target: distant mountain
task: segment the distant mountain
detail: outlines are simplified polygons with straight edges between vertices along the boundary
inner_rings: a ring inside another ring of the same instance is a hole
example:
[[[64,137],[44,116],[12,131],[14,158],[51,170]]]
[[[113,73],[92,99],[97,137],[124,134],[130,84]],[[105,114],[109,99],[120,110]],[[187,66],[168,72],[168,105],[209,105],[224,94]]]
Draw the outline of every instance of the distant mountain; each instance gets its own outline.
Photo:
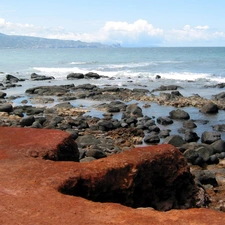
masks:
[[[35,37],[27,36],[8,35],[1,33],[0,34],[0,48],[102,48],[109,47],[111,46],[104,45],[100,43],[94,42],[90,43],[79,41],[67,40],[51,39]],[[113,45],[113,46],[110,47],[120,47],[119,45]]]

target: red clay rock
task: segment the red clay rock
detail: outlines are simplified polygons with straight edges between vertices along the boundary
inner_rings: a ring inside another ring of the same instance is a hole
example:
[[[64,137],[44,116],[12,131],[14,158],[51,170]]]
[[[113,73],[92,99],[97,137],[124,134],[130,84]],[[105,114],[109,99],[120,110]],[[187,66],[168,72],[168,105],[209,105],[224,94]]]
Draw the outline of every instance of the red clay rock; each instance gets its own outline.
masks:
[[[40,157],[44,159],[56,160],[73,161],[79,161],[79,152],[76,144],[68,133],[58,130],[42,129],[26,128],[22,129],[20,128],[4,127],[0,127],[0,159],[4,158],[17,157]]]
[[[136,208],[139,207],[152,207],[158,210],[169,210],[173,208],[188,208],[197,206],[195,196],[198,190],[197,186],[195,184],[186,161],[181,153],[174,147],[170,145],[160,145],[153,147],[144,147],[136,148],[132,150],[123,152],[118,155],[116,155],[89,163],[84,166],[85,169],[79,170],[62,185],[60,189],[63,193],[79,196],[95,201],[104,202],[113,202]]]
[[[81,197],[65,195],[57,191],[63,187],[76,187],[76,181],[81,177],[87,181],[87,186],[91,185],[93,189],[100,190],[100,187],[94,187],[102,181],[102,188],[108,189],[111,183],[116,189],[116,181],[120,181],[120,185],[124,184],[124,190],[132,186],[135,179],[134,173],[137,173],[137,177],[141,175],[136,172],[140,169],[140,173],[145,171],[145,166],[141,167],[147,161],[159,162],[159,158],[165,155],[165,159],[164,163],[170,165],[169,160],[172,155],[177,156],[174,162],[181,161],[178,165],[171,166],[161,165],[168,168],[168,172],[163,177],[167,178],[168,184],[174,182],[177,177],[182,177],[182,174],[186,174],[186,167],[181,154],[177,154],[177,150],[170,145],[163,145],[145,148],[139,148],[92,162],[88,163],[68,162],[57,162],[49,160],[43,160],[42,157],[35,158],[31,157],[21,157],[19,153],[23,154],[22,142],[17,141],[16,143],[20,143],[20,147],[9,144],[10,155],[6,150],[7,142],[10,140],[2,138],[4,131],[0,127],[0,140],[1,146],[6,146],[0,148],[0,155],[4,151],[5,157],[0,158],[0,224],[8,225],[15,224],[21,224],[25,225],[32,224],[36,225],[43,224],[64,224],[68,225],[77,224],[81,225],[90,224],[95,225],[104,224],[117,225],[115,224],[128,225],[126,224],[154,225],[158,224],[173,225],[189,224],[194,225],[220,225],[224,224],[225,214],[217,211],[205,209],[172,210],[165,212],[161,212],[148,208],[130,208],[117,203],[106,203],[94,202]],[[124,176],[131,173],[130,179],[122,181],[123,174],[116,173],[121,165],[124,172]],[[20,128],[16,138],[22,136],[27,132],[26,128]],[[41,141],[32,145],[30,141],[30,146],[35,149],[42,145]],[[113,174],[118,179],[113,182],[106,177]],[[55,134],[52,130],[44,131],[45,135]],[[170,167],[175,174],[170,174]],[[148,183],[143,178],[140,182]],[[113,166],[116,170],[108,170]],[[178,167],[176,172],[173,168]],[[67,186],[70,181],[71,186]],[[125,164],[132,165],[129,167]],[[150,171],[149,175],[153,176]],[[108,180],[110,183],[107,187]],[[135,167],[137,171],[133,171]]]

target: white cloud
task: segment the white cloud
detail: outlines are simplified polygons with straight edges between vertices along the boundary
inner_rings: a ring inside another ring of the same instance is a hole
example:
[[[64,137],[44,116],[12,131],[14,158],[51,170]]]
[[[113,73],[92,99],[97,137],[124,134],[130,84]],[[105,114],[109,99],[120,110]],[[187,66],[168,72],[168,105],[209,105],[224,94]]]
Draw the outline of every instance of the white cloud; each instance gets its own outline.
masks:
[[[68,32],[62,27],[51,28],[27,24],[13,23],[5,21],[6,20],[0,17],[0,32],[7,34],[34,36],[40,37],[61,39],[68,40],[79,40],[89,42],[100,42],[109,44],[114,43],[119,43],[123,46],[150,46],[154,45],[161,46],[176,46],[183,45],[181,46],[196,45],[206,45],[210,44],[217,45],[217,43],[225,44],[225,33],[222,31],[215,31],[210,29],[209,26],[205,25],[204,26],[200,25],[193,27],[189,25],[185,25],[182,29],[174,29],[166,31],[160,28],[156,28],[145,20],[138,20],[132,23],[123,22],[119,21],[109,21],[105,23],[105,25],[94,33],[80,33]]]
[[[195,29],[206,30],[210,29],[209,28],[209,26],[196,26]]]

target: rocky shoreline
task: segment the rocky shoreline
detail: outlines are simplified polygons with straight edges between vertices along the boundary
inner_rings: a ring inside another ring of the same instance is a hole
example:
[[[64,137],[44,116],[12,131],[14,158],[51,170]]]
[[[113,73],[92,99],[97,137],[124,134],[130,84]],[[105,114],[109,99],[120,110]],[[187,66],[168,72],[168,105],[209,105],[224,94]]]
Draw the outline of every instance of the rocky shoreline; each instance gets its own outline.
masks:
[[[198,121],[192,120],[192,115],[181,108],[188,107],[193,107],[198,108],[200,114],[214,115],[225,109],[225,96],[224,92],[214,95],[210,100],[197,95],[186,97],[180,93],[181,87],[175,85],[161,86],[157,89],[150,91],[143,87],[139,88],[131,89],[125,87],[109,86],[101,87],[90,83],[91,79],[100,79],[103,77],[91,72],[87,74],[69,74],[66,78],[72,82],[68,85],[55,85],[37,86],[27,89],[24,94],[25,98],[19,105],[14,106],[13,101],[22,96],[8,96],[4,90],[11,88],[15,88],[22,84],[24,80],[8,74],[1,85],[0,100],[0,126],[7,127],[26,127],[43,129],[57,129],[69,132],[78,145],[80,155],[79,158],[80,162],[88,162],[93,160],[107,157],[132,148],[136,146],[151,145],[157,145],[161,143],[172,144],[180,150],[188,161],[192,174],[195,175],[195,181],[200,186],[208,193],[210,202],[207,207],[225,212],[225,142],[220,135],[225,131],[225,124],[214,124],[213,131],[206,130],[200,135],[195,132],[198,123],[205,124],[209,122],[204,120]],[[143,114],[144,109],[151,107],[151,103],[156,103],[160,106],[172,106],[174,109],[167,112],[163,116],[153,117]],[[97,117],[87,113],[89,110],[81,105],[75,107],[71,101],[78,100],[81,102],[86,99],[99,103],[92,106],[95,110],[102,112],[102,117]],[[36,74],[31,74],[30,79],[34,82],[42,80],[50,83],[55,78]],[[178,129],[177,134],[172,134],[168,127],[177,121],[183,125]],[[74,85],[74,81],[78,79],[86,79],[88,83],[80,85]],[[219,84],[214,88],[223,88],[224,84]],[[49,107],[49,105],[56,102],[53,107]],[[41,103],[42,107],[34,106]],[[141,108],[138,103],[143,103]]]

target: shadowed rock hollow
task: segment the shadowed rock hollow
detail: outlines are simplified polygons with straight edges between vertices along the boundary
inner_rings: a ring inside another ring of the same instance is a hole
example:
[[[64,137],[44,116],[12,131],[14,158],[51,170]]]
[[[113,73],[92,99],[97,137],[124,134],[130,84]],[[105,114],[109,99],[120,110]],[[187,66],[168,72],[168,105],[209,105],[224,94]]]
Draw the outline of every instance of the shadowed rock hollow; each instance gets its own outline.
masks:
[[[135,208],[140,207],[152,207],[158,210],[168,210],[174,208],[188,208],[197,206],[195,196],[198,190],[194,183],[193,179],[186,162],[181,153],[174,147],[170,145],[160,145],[153,147],[144,147],[138,148],[128,151],[84,165],[84,169],[75,173],[75,177],[71,177],[58,189],[63,193],[83,197],[93,201],[106,202],[114,202]]]

